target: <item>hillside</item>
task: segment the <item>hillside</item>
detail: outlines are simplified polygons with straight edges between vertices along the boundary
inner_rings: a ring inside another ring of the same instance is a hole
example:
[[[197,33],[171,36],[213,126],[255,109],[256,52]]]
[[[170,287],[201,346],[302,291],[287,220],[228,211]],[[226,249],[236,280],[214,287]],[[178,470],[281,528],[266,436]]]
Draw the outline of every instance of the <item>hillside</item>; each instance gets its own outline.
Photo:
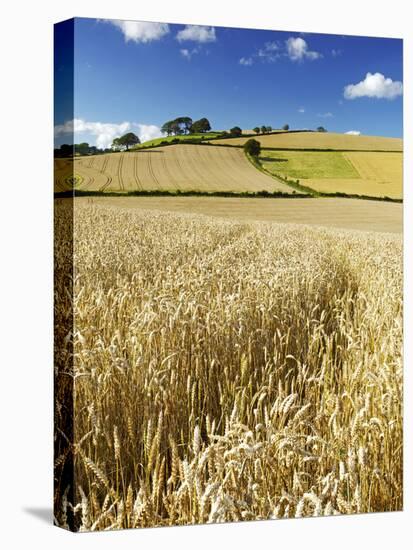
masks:
[[[397,138],[370,136],[359,135],[359,136],[326,132],[286,132],[284,133],[258,135],[254,138],[260,142],[262,147],[274,148],[303,149],[322,149],[345,150],[376,151],[403,151],[403,139]],[[244,137],[237,138],[217,139],[214,143],[230,145],[242,145],[250,138]]]
[[[113,153],[94,156],[76,157],[74,161],[75,187],[82,190],[109,191],[157,191],[161,190],[198,191],[228,191],[237,192],[278,191],[292,194],[293,189],[256,169],[247,159],[241,149],[230,147],[219,147],[181,144],[124,153]],[[65,159],[56,159],[56,191],[71,189],[71,164]]]

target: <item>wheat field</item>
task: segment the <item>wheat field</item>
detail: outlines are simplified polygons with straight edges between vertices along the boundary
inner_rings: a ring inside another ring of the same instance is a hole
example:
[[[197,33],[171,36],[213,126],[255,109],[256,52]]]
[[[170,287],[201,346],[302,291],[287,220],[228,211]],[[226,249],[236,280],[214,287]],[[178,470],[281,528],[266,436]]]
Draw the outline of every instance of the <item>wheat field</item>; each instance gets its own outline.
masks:
[[[372,151],[403,151],[403,140],[400,138],[384,137],[378,136],[350,135],[331,132],[287,132],[283,133],[258,135],[253,138],[258,140],[263,148],[313,149],[349,150]],[[214,143],[221,143],[227,145],[244,145],[249,138],[247,137],[240,137],[238,138],[227,138],[214,140]]]
[[[60,276],[69,249],[64,238],[73,213],[64,201],[57,201],[56,285],[57,327],[69,317],[67,296],[74,285],[73,332],[63,336],[56,373],[74,385],[74,426],[68,426],[62,394],[57,394],[56,410],[57,440],[55,463],[55,522],[65,528],[83,531],[401,510],[402,506],[402,246],[400,235],[262,222],[225,220],[197,214],[157,212],[75,200],[73,278]],[[66,461],[75,478],[70,487],[62,481]]]

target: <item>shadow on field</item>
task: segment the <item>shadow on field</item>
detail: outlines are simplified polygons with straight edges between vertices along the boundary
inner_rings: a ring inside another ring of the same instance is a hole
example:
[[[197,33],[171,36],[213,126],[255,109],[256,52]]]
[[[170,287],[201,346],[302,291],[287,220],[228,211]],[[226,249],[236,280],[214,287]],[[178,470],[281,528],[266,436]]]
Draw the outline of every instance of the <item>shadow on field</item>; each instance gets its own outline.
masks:
[[[280,158],[268,157],[260,156],[259,159],[260,161],[269,162],[288,162],[288,159]]]

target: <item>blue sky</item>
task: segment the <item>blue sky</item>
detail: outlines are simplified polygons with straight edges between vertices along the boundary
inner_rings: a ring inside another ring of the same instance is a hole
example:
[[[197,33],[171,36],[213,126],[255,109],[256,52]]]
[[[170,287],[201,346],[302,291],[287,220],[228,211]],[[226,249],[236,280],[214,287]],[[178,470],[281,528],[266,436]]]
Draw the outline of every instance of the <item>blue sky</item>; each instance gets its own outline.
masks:
[[[287,123],[293,128],[315,128],[321,125],[334,132],[359,132],[363,134],[402,137],[402,66],[402,40],[396,39],[344,36],[217,27],[199,27],[180,25],[86,19],[75,19],[74,92],[75,142],[84,141],[101,146],[108,146],[114,137],[126,131],[134,131],[143,139],[157,136],[162,123],[178,116],[190,116],[193,120],[206,116],[214,129],[228,129],[235,125],[248,129],[263,124],[278,128]],[[67,110],[56,108],[56,142],[60,144],[68,141],[73,123],[68,120]]]

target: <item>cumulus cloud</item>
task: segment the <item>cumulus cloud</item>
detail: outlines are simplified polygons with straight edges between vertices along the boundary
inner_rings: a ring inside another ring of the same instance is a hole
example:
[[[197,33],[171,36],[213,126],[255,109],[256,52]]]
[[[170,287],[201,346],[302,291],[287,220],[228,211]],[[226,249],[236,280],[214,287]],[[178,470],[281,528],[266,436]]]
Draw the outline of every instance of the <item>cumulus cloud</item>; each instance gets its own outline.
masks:
[[[120,30],[123,34],[126,42],[131,41],[138,43],[145,43],[161,39],[164,36],[169,33],[169,25],[164,23],[141,22],[137,21],[107,20],[104,21],[111,24]]]
[[[359,132],[361,131],[351,130],[344,133],[347,135],[353,135],[357,136],[361,134],[361,132]]]
[[[95,138],[95,145],[99,148],[106,148],[111,146],[113,139],[129,131],[135,130],[137,134],[142,142],[151,139],[153,139],[162,135],[159,127],[154,125],[148,125],[126,121],[119,124],[115,123],[90,122],[82,119],[73,119],[60,125],[56,125],[54,131],[55,137],[67,134],[72,134],[74,142],[77,143],[83,139],[81,134],[87,134]]]
[[[214,42],[216,41],[216,35],[215,28],[213,27],[198,26],[192,25],[188,25],[177,33],[176,38],[179,42],[186,41],[192,41],[201,43]]]
[[[298,112],[302,114],[303,113],[305,113],[305,109],[304,107],[300,107],[298,110]]]
[[[401,81],[394,81],[390,78],[386,78],[383,74],[377,72],[373,74],[369,72],[366,75],[365,79],[356,84],[350,84],[344,87],[344,97],[347,99],[354,99],[362,97],[382,98],[391,100],[403,94],[403,85]]]
[[[252,57],[241,57],[239,61],[239,64],[246,66],[251,66],[253,64],[253,60]]]
[[[305,59],[314,60],[323,56],[318,52],[309,50],[307,42],[303,38],[299,37],[290,37],[286,42],[287,56],[293,61],[301,61]]]

